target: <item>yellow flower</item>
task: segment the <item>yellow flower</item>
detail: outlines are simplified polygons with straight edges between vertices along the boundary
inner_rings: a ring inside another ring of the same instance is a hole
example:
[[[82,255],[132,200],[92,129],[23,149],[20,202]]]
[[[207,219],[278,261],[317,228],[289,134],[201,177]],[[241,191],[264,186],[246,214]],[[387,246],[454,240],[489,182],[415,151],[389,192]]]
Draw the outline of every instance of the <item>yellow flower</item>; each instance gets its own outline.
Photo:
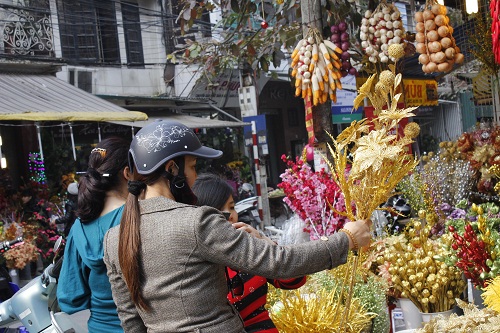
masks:
[[[372,131],[367,135],[358,139],[358,147],[353,154],[354,157],[353,162],[353,170],[352,168],[353,177],[357,178],[358,174],[371,167],[375,170],[379,170],[385,160],[393,160],[401,153],[402,147],[395,145],[391,145],[391,142],[396,139],[396,135],[388,135],[384,129],[376,131]]]
[[[403,119],[415,116],[415,114],[411,112],[417,108],[418,107],[412,107],[410,108],[403,109],[387,110],[382,110],[378,118],[382,122],[387,122],[394,121],[397,123]]]

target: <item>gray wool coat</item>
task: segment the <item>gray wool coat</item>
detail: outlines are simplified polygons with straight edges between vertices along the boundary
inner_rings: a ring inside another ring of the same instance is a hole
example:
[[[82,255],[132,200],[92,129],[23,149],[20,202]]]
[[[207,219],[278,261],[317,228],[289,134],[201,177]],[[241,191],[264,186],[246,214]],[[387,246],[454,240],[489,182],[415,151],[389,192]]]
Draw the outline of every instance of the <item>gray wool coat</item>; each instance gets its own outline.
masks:
[[[228,291],[224,271],[225,266],[270,278],[293,278],[332,268],[346,262],[348,250],[348,236],[344,233],[338,233],[324,240],[313,241],[291,246],[275,246],[263,240],[254,238],[246,232],[233,228],[218,210],[208,207],[196,207],[178,203],[163,197],[156,197],[140,201],[141,217],[141,253],[144,276],[143,285],[143,293],[152,310],[148,312],[137,309],[131,300],[129,292],[123,279],[118,259],[119,226],[111,229],[107,232],[104,242],[104,260],[106,264],[114,300],[118,308],[118,314],[125,332],[136,333],[146,332],[153,333],[189,332],[208,333],[244,333],[243,323],[237,312],[226,297]]]

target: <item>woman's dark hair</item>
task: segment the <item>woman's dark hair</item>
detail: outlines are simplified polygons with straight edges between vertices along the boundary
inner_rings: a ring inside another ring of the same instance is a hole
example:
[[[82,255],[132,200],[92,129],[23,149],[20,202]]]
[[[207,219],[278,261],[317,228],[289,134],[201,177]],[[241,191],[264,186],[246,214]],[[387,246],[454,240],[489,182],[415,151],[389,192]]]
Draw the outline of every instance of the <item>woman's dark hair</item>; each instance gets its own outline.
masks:
[[[101,213],[104,207],[105,196],[108,191],[118,188],[122,175],[123,170],[128,164],[128,154],[130,142],[120,137],[108,137],[100,142],[92,151],[89,157],[87,173],[79,179],[78,194],[77,214],[83,223],[89,222],[97,218]]]
[[[233,195],[233,189],[226,181],[226,180],[214,174],[210,173],[206,173],[198,176],[192,188],[193,193],[197,196],[197,206],[210,206],[215,208],[221,210],[231,195]]]

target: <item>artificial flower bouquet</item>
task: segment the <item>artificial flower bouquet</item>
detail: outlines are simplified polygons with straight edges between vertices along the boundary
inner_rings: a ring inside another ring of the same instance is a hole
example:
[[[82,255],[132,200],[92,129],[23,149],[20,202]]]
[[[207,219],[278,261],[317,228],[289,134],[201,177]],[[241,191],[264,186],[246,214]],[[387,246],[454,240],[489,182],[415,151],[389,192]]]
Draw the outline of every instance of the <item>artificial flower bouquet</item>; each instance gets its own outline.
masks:
[[[374,108],[375,118],[369,120],[365,118],[360,121],[354,121],[336,138],[331,137],[333,143],[328,145],[332,158],[328,163],[335,181],[341,189],[346,202],[353,202],[356,209],[355,213],[350,205],[346,205],[346,216],[351,220],[368,219],[377,208],[393,195],[393,191],[398,183],[418,165],[418,159],[407,153],[406,147],[413,142],[420,132],[420,126],[412,121],[404,127],[404,135],[400,135],[398,130],[403,119],[414,116],[413,110],[417,107],[400,108],[400,101],[403,95],[399,92],[401,88],[402,77],[401,73],[397,74],[395,65],[389,65],[390,70],[385,70],[378,74],[371,75],[358,91],[358,95],[354,101],[354,109],[359,108],[367,97]],[[395,44],[389,47],[389,53],[395,54],[404,54],[403,46]]]
[[[386,295],[388,286],[385,280],[373,274],[363,267],[359,266],[355,272],[349,271],[349,263],[327,271],[318,272],[309,276],[305,285],[296,290],[282,290],[271,287],[268,296],[268,303],[273,321],[281,332],[309,333],[316,332],[339,332],[346,304],[346,292],[347,287],[344,282],[351,274],[355,274],[357,282],[354,286],[352,299],[350,306],[348,324],[342,332],[371,332],[376,333],[389,332],[390,325],[387,307]],[[359,255],[364,259],[369,253],[364,253]],[[348,257],[348,261],[352,263],[353,255]]]
[[[402,234],[388,237],[384,239],[385,249],[377,258],[378,263],[385,270],[380,270],[381,274],[386,270],[390,276],[390,280],[393,286],[399,293],[400,297],[410,299],[422,313],[441,312],[452,309],[455,304],[455,299],[461,295],[466,285],[461,270],[456,267],[448,265],[440,260],[449,255],[443,247],[440,239],[433,239],[429,238],[431,227],[427,225],[423,226],[420,220],[413,219]]]
[[[281,176],[282,182],[277,186],[282,189],[285,195],[284,201],[291,209],[296,214],[305,222],[304,231],[309,232],[311,240],[319,239],[322,236],[327,236],[331,235],[343,227],[347,220],[345,216],[340,213],[346,211],[344,198],[340,189],[327,171],[323,169],[317,171],[313,171],[307,162],[302,159],[298,158],[295,162],[283,155],[282,160],[286,163],[288,167]]]
[[[475,184],[474,177],[475,172],[471,167],[469,162],[461,159],[456,156],[452,158],[446,152],[448,148],[441,147],[438,154],[430,154],[422,157],[424,164],[416,167],[414,172],[406,177],[398,184],[397,188],[408,201],[411,206],[415,216],[421,216],[421,218],[425,218],[432,227],[431,234],[438,237],[444,234],[446,218],[452,211],[457,204],[467,199]]]
[[[494,185],[499,181],[496,176],[489,171],[491,166],[500,164],[500,127],[491,125],[490,123],[482,122],[468,132],[463,133],[457,141],[456,145],[457,151],[462,159],[469,161],[473,169],[477,171],[479,175],[477,185],[477,191],[484,194],[491,195],[495,195]]]
[[[462,270],[466,278],[470,279],[476,287],[483,288],[488,284],[490,280],[500,275],[500,207],[493,203],[475,204],[469,205],[465,201],[455,208],[448,217],[446,221],[448,233],[442,237],[445,249],[450,251],[450,256],[445,257],[445,262],[451,266],[455,266]]]
[[[466,331],[473,332],[496,333],[500,333],[500,277],[496,277],[486,288],[481,296],[484,300],[485,308],[479,309],[473,304],[467,303],[459,299],[456,300],[458,305],[463,311],[463,315],[451,314],[450,318],[438,317],[433,319],[415,333],[439,333],[443,332],[450,333],[462,333]]]
[[[24,241],[23,243],[5,252],[3,256],[6,261],[7,268],[11,269],[15,269],[22,270],[27,265],[31,262],[37,261],[38,257],[38,250],[36,246],[31,242]]]
[[[33,236],[34,230],[32,226],[23,222],[20,223],[14,222],[2,224],[0,229],[1,231],[0,240],[3,241],[16,239],[17,237],[22,236],[23,238],[23,242],[8,250],[3,253],[3,258],[5,261],[7,268],[12,269],[17,269],[22,270],[29,263],[38,259],[38,250],[34,243]]]

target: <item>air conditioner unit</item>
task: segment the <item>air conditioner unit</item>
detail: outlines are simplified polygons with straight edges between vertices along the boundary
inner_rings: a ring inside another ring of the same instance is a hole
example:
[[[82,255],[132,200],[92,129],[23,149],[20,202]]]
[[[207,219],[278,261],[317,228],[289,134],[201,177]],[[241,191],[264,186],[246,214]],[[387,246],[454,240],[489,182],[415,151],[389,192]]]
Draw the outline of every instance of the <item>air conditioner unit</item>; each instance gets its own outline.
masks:
[[[69,78],[68,82],[76,87],[85,91],[89,93],[93,93],[93,88],[92,71],[76,69],[69,69]]]
[[[241,117],[253,116],[257,116],[257,98],[255,86],[247,86],[238,89],[239,97],[239,103],[241,111]]]

